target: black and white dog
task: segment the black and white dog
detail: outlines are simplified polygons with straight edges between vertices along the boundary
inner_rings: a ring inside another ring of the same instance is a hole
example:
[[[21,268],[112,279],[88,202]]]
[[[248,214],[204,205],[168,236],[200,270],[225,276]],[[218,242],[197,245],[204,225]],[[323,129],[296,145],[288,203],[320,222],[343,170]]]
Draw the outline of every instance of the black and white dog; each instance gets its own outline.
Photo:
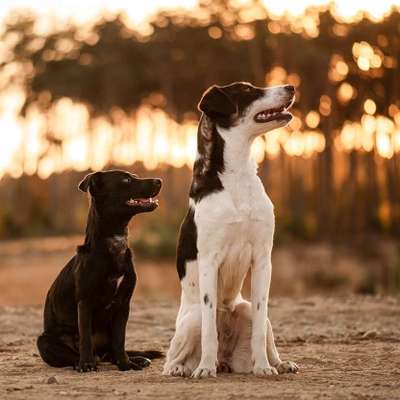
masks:
[[[240,373],[253,373],[258,376],[289,372],[297,372],[298,368],[293,362],[282,362],[275,346],[271,324],[268,318],[268,302],[271,273],[271,253],[273,244],[274,224],[273,204],[266,194],[262,183],[257,174],[256,164],[250,157],[251,144],[257,136],[288,124],[293,117],[287,110],[294,102],[294,87],[289,85],[266,88],[259,88],[247,83],[234,83],[224,87],[214,86],[205,91],[198,108],[203,112],[198,129],[198,152],[194,167],[188,211],[181,228],[177,252],[177,267],[182,289],[181,303],[176,322],[176,331],[169,348],[163,374],[167,375],[190,376],[197,378],[216,376],[217,370]],[[244,279],[251,266],[251,303],[242,299],[241,290]]]
[[[128,223],[134,215],[155,210],[159,202],[152,198],[159,193],[161,186],[161,179],[139,179],[136,175],[119,170],[90,173],[79,185],[79,189],[90,194],[91,201],[84,244],[78,247],[77,254],[67,263],[54,282],[47,295],[44,313],[44,332],[37,340],[38,349],[43,360],[52,367],[74,366],[80,373],[97,370],[97,359],[111,361],[121,370],[139,370],[149,365],[150,359],[162,356],[158,351],[125,351],[125,336],[130,307],[130,303],[136,282],[136,277],[131,252],[128,246]]]

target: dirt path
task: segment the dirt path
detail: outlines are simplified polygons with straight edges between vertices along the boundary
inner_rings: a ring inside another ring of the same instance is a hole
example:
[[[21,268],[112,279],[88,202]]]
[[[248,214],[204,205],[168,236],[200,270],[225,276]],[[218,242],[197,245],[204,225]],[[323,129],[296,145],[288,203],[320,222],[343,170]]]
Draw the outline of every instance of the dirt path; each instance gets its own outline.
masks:
[[[70,369],[54,369],[46,366],[38,356],[34,339],[41,329],[41,309],[37,307],[0,307],[0,399],[39,399],[43,400],[56,398],[99,399],[121,398],[144,399],[242,399],[400,399],[400,300],[392,298],[360,297],[328,298],[312,297],[299,302],[283,298],[271,300],[271,317],[282,358],[293,360],[301,366],[301,372],[296,375],[286,375],[264,379],[230,374],[221,374],[218,378],[199,381],[160,376],[163,360],[157,361],[148,369],[143,372],[120,372],[108,364],[101,365],[98,373],[80,374]],[[159,303],[135,304],[128,327],[128,348],[143,349],[149,348],[166,349],[173,330],[177,304]]]

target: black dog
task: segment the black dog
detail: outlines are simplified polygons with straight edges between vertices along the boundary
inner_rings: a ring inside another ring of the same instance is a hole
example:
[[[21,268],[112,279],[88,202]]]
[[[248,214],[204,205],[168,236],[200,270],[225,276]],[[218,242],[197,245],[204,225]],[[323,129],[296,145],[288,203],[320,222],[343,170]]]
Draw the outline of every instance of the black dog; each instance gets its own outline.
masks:
[[[46,363],[54,367],[74,366],[80,372],[96,370],[96,360],[109,361],[117,365],[120,370],[141,369],[149,365],[150,359],[162,356],[159,351],[131,352],[125,350],[125,337],[131,297],[136,283],[136,276],[128,243],[128,223],[133,216],[139,213],[153,211],[158,205],[158,201],[152,198],[159,193],[161,186],[161,179],[139,179],[137,176],[124,171],[113,170],[88,174],[79,185],[79,189],[92,195],[84,244],[78,247],[77,252],[60,273],[51,287],[47,295],[44,313],[44,332],[36,341],[41,356]]]

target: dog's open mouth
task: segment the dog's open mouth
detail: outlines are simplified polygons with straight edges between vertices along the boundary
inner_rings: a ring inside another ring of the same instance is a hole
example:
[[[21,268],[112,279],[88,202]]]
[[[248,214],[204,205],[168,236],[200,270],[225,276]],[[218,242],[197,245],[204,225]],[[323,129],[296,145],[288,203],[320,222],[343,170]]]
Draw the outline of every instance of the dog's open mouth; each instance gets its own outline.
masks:
[[[126,204],[130,206],[140,206],[145,207],[152,206],[156,205],[157,207],[159,203],[158,199],[155,199],[151,197],[147,198],[142,198],[134,199],[132,198],[127,201]]]
[[[289,102],[279,107],[270,109],[264,110],[260,112],[255,115],[254,120],[259,123],[264,123],[269,122],[275,120],[290,120],[292,116],[292,115],[288,110],[292,105],[294,101],[294,96]]]

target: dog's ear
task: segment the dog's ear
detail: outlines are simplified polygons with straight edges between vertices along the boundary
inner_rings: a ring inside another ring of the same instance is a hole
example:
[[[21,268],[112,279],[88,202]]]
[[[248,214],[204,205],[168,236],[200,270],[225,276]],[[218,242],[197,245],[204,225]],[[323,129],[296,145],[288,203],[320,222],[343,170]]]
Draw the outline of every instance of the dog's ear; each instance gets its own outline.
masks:
[[[91,173],[85,176],[83,180],[80,182],[78,186],[79,190],[83,191],[84,192],[88,192],[93,195],[99,190],[101,186],[102,172],[94,172],[96,173]]]
[[[215,85],[207,90],[203,95],[198,105],[198,109],[211,118],[228,117],[236,112],[237,108],[235,104],[224,90],[224,89]]]

